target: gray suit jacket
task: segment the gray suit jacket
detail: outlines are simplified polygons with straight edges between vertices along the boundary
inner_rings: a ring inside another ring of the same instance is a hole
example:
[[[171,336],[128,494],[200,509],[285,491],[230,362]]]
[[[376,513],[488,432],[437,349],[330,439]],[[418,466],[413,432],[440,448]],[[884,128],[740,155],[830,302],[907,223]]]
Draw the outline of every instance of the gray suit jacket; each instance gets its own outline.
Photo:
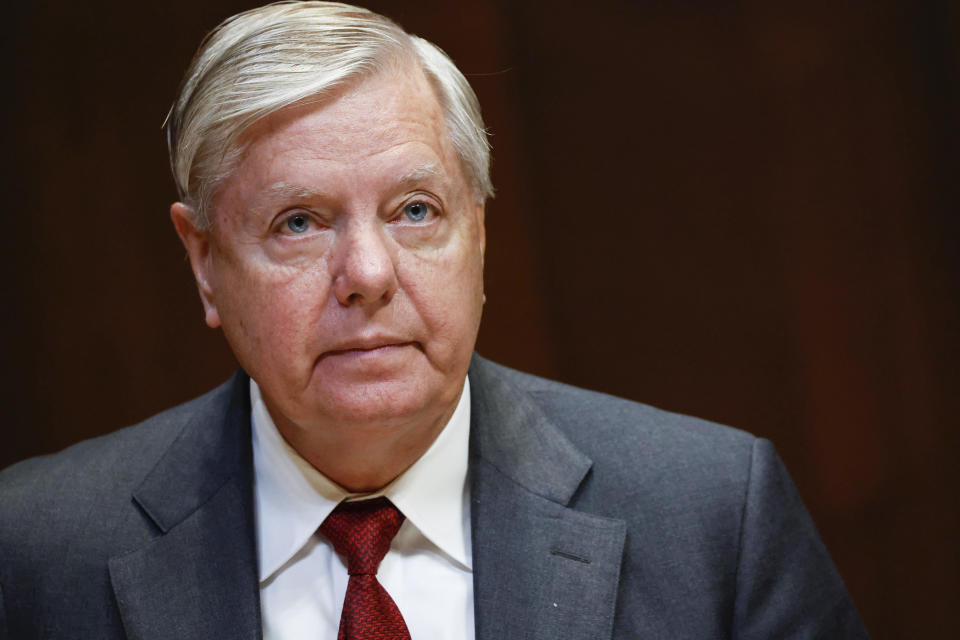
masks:
[[[477,640],[641,638],[864,638],[866,633],[834,567],[771,444],[742,432],[522,374],[475,357],[470,370],[473,408],[470,459]],[[242,371],[221,388],[133,427],[77,445],[55,455],[22,462],[0,473],[0,638],[254,639],[261,637],[253,506],[248,383]]]

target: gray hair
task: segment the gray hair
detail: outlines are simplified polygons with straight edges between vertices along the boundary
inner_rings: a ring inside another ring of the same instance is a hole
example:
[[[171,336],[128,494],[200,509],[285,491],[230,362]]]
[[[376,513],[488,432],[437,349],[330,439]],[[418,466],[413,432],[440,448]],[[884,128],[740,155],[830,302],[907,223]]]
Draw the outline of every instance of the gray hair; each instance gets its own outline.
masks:
[[[494,194],[490,176],[490,149],[477,98],[466,79],[442,50],[426,40],[407,33],[390,19],[362,8],[334,2],[310,1],[298,2],[284,1],[247,11],[229,18],[207,35],[191,63],[165,123],[171,166],[180,199],[195,212],[194,224],[203,229],[211,226],[210,210],[218,185],[234,170],[242,153],[241,136],[255,122],[290,105],[309,99],[320,99],[336,88],[403,61],[417,62],[434,88],[447,125],[448,134],[479,202]]]

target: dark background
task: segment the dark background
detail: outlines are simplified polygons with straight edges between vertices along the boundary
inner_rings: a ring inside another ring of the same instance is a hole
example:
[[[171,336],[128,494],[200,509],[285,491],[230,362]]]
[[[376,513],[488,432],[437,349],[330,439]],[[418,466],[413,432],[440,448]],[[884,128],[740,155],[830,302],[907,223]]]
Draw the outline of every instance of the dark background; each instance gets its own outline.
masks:
[[[960,6],[938,1],[812,2],[804,1],[538,2],[367,2],[447,50],[476,86],[493,136],[496,197],[488,206],[487,307],[478,350],[510,366],[740,427],[775,441],[868,625],[875,638],[933,638],[951,635],[960,594],[957,438],[960,264],[957,204]],[[229,376],[235,364],[220,334],[205,328],[192,277],[166,211],[175,196],[160,128],[183,71],[203,34],[226,16],[256,3],[171,0],[160,3],[60,0],[7,6],[4,120],[3,327],[7,357],[0,466],[132,423],[211,388]]]

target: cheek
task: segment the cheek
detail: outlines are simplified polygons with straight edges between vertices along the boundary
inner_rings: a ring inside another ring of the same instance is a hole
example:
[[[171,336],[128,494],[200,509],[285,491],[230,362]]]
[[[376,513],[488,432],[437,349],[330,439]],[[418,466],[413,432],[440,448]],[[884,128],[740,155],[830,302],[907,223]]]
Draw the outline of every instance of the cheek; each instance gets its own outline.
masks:
[[[222,273],[218,303],[225,336],[244,367],[251,373],[268,368],[297,369],[296,361],[314,339],[311,330],[322,307],[328,288],[322,275],[322,264],[307,269],[284,267],[269,264],[247,263]]]
[[[430,254],[412,257],[403,267],[401,280],[418,314],[428,330],[430,339],[426,344],[428,354],[438,358],[455,357],[472,352],[473,344],[479,323],[482,306],[482,258],[477,244],[459,243],[455,246]]]

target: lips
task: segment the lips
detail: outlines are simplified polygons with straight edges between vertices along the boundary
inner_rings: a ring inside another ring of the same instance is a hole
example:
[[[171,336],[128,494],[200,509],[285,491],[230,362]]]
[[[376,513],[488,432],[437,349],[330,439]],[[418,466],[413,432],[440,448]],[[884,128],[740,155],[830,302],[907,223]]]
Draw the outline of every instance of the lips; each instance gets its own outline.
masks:
[[[333,348],[326,351],[319,357],[322,359],[330,356],[343,355],[356,355],[361,356],[367,353],[374,354],[408,346],[416,346],[417,343],[397,338],[377,336],[355,339],[338,344]]]

